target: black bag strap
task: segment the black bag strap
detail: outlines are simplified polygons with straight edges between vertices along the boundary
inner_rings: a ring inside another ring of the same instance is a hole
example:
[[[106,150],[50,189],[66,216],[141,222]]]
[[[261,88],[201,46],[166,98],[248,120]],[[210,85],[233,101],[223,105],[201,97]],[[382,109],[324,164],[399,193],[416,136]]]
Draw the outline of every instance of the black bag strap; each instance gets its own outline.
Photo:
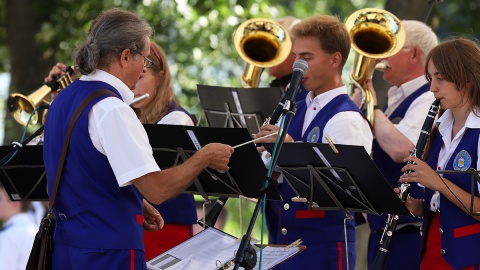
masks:
[[[56,196],[59,184],[63,169],[65,159],[69,144],[71,133],[76,122],[80,116],[87,106],[89,104],[95,99],[99,97],[104,95],[108,95],[118,97],[115,93],[110,90],[104,89],[100,89],[91,93],[86,97],[85,97],[77,108],[72,117],[68,126],[58,166],[52,193],[49,200],[49,215],[51,211],[52,211]]]

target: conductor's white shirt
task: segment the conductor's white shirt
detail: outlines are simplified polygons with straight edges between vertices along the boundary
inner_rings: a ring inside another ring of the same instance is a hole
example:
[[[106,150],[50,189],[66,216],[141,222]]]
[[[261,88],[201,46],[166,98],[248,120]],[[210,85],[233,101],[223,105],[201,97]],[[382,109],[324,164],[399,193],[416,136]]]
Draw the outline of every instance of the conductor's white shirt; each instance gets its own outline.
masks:
[[[79,80],[86,81],[103,81],[113,86],[120,94],[123,99],[123,101],[115,97],[108,97],[103,99],[94,105],[89,113],[89,120],[88,127],[91,140],[96,149],[100,152],[106,155],[116,177],[119,186],[131,185],[131,181],[144,175],[156,171],[161,170],[153,157],[153,152],[149,142],[148,137],[144,128],[131,107],[129,105],[132,101],[134,96],[133,92],[118,78],[102,70],[97,70],[91,74],[83,76]]]

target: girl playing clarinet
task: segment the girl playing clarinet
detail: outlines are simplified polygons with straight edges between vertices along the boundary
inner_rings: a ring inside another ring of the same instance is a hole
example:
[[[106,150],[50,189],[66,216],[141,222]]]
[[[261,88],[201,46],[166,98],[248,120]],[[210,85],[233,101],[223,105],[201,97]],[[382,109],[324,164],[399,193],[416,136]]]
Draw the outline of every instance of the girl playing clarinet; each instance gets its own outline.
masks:
[[[404,160],[410,163],[403,167],[402,171],[413,171],[400,177],[400,182],[415,182],[425,187],[425,201],[409,197],[405,204],[414,215],[424,217],[423,226],[423,242],[421,254],[421,269],[480,269],[480,216],[471,214],[480,212],[480,185],[476,180],[472,191],[471,176],[468,170],[478,170],[480,166],[480,146],[480,49],[474,41],[463,38],[454,38],[440,44],[431,51],[427,57],[425,72],[427,80],[432,84],[430,90],[439,101],[441,109],[445,111],[436,123],[426,150],[426,162],[414,157],[408,157]],[[449,173],[437,174],[436,171],[456,171],[465,173]],[[470,208],[473,192],[473,212]]]

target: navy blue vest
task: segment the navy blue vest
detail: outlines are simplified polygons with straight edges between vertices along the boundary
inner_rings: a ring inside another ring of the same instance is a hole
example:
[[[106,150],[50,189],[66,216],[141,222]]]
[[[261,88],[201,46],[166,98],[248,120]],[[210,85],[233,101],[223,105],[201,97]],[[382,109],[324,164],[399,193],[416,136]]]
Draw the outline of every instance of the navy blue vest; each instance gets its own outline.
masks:
[[[389,155],[384,152],[375,139],[373,142],[373,160],[392,187],[398,187],[398,179],[402,175],[401,168],[406,165],[402,163],[397,163],[392,160]],[[390,121],[396,118],[403,118],[412,102],[420,96],[428,91],[430,87],[430,84],[426,84],[410,95],[404,100],[400,104],[389,117]],[[368,215],[368,222],[371,230],[384,229],[388,215],[383,213],[381,216],[373,215]],[[424,198],[424,193],[423,188],[421,188],[415,183],[411,184],[410,192],[413,197],[420,199]],[[421,219],[410,217],[401,216],[398,222],[398,224],[421,222]],[[426,117],[426,113],[425,115],[422,117]]]
[[[455,269],[459,269],[474,265],[480,264],[480,222],[468,215],[452,202],[441,195],[440,198],[440,227],[443,232],[441,236],[442,247],[445,251],[444,259]],[[466,164],[470,159],[470,168],[476,169],[478,157],[478,142],[480,133],[480,129],[467,129],[460,142],[443,170],[454,170],[454,164]],[[472,190],[470,174],[444,174],[443,176],[448,179],[453,183],[468,192]],[[438,133],[432,145],[427,162],[435,171],[437,167],[439,153],[443,142],[441,134]],[[425,220],[422,228],[425,233],[427,231],[426,227],[429,222],[429,216],[430,202],[433,194],[432,190],[425,188],[425,201],[424,206]],[[476,197],[480,196],[477,185],[474,183],[474,193]],[[464,158],[467,156],[461,154],[467,152],[470,158]],[[460,157],[463,157],[463,161],[460,161]],[[470,204],[465,206],[469,208]],[[426,235],[424,232],[424,240]]]
[[[110,166],[108,159],[96,149],[91,141],[88,130],[88,114],[94,104],[109,96],[105,95],[98,98],[89,104],[77,121],[73,129],[62,175],[55,203],[54,211],[57,219],[54,236],[54,240],[69,246],[82,248],[119,249],[132,249],[143,250],[143,208],[142,197],[136,188],[132,185],[120,187]],[[49,195],[51,193],[67,127],[74,112],[84,98],[93,91],[100,89],[109,89],[119,97],[121,96],[111,85],[97,81],[84,81],[76,80],[68,87],[61,91],[49,108],[45,128],[44,159],[47,177]]]
[[[267,201],[266,220],[269,231],[269,242],[275,244],[280,244],[291,243],[300,237],[305,245],[317,243],[333,241],[338,242],[344,242],[344,236],[343,221],[345,217],[345,213],[338,211],[332,211],[310,210],[302,203],[292,202],[290,198],[298,196],[286,182],[277,187],[284,201]],[[316,127],[320,128],[320,135],[318,139],[319,144],[323,136],[323,130],[328,121],[337,113],[347,111],[356,111],[363,115],[356,105],[352,102],[348,95],[339,95],[322,108],[310,124],[303,137],[301,133],[307,107],[305,100],[299,102],[297,111],[291,122],[288,132],[295,141],[307,141],[309,131]],[[354,221],[350,220],[347,223],[347,235],[349,241],[355,241],[355,236]],[[284,227],[289,232],[284,236],[281,231]],[[290,205],[287,211],[284,207],[285,202]],[[316,260],[314,255],[311,260]]]
[[[176,197],[167,201],[166,201],[159,205],[153,205],[161,214],[166,224],[196,224],[197,220],[197,216],[195,203],[193,195],[189,194],[181,194]],[[181,111],[187,114],[192,120],[195,124],[195,119],[182,107],[173,101],[169,104],[169,108],[167,112],[164,117],[170,113],[174,111]],[[161,120],[159,119],[157,122]]]

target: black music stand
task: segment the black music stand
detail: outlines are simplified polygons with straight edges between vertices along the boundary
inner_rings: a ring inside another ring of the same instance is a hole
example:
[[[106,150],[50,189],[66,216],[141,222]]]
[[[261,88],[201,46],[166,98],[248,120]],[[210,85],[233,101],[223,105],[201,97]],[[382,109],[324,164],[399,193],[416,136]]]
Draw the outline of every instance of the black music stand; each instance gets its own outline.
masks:
[[[209,127],[242,127],[247,128],[251,135],[258,133],[260,127],[263,123],[274,111],[278,103],[282,98],[284,94],[281,87],[259,88],[241,88],[225,87],[202,85],[197,85],[200,101],[205,113]]]
[[[235,146],[251,140],[251,136],[246,128],[215,128],[175,125],[143,124],[147,133],[154,152],[154,156],[160,168],[166,168],[171,167],[183,162],[196,152],[201,147],[212,142],[217,142]],[[211,169],[206,169],[196,178],[194,183],[184,192],[201,195],[206,201],[211,196],[237,197],[240,195],[252,198],[257,198],[260,194],[267,170],[258,153],[253,143],[237,147],[231,157],[229,165],[230,169],[227,173]],[[280,196],[277,190],[272,189],[267,194],[267,199],[281,200]]]
[[[24,145],[16,154],[8,164],[0,167],[0,180],[12,201],[48,201],[47,186],[46,176],[43,159],[43,146],[39,145]],[[12,148],[11,146],[0,146],[0,156],[3,157],[7,155],[11,152]]]
[[[305,203],[311,209],[340,210],[351,216],[350,211],[361,212],[378,215],[385,213],[408,216],[412,215],[391,187],[362,146],[320,144],[316,143],[285,143],[281,150],[277,161],[277,165],[288,183],[299,196],[294,200]],[[273,144],[263,144],[268,151],[272,151]]]
[[[468,212],[469,215],[473,217],[478,216],[480,216],[480,212],[476,212],[473,210],[473,206],[475,195],[475,189],[478,189],[478,187],[475,183],[479,184],[480,182],[480,174],[479,176],[480,171],[478,171],[474,169],[469,169],[464,171],[458,170],[439,170],[435,172],[440,175],[441,174],[447,178],[449,177],[445,175],[452,174],[470,174],[471,183],[470,196],[471,196],[470,203],[469,207],[467,207],[460,202],[465,208]]]

